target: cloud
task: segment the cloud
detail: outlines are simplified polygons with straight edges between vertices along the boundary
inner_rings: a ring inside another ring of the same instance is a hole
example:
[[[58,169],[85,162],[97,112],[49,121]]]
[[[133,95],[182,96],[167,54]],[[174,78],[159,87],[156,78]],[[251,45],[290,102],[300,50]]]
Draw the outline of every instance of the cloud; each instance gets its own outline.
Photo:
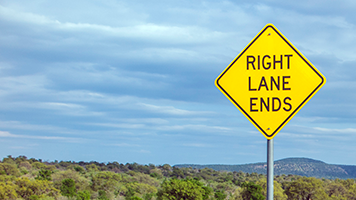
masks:
[[[327,77],[327,83],[277,137],[299,154],[298,145],[313,153],[328,151],[327,145],[334,146],[344,142],[352,149],[355,115],[354,97],[356,93],[354,72],[355,21],[354,12],[356,5],[350,1],[308,1],[298,2],[276,1],[191,1],[119,1],[109,0],[104,2],[92,1],[43,1],[39,0],[18,2],[4,0],[0,4],[0,110],[4,114],[0,116],[1,139],[28,140],[38,144],[37,151],[44,146],[39,141],[59,141],[58,148],[70,141],[86,138],[85,143],[66,148],[72,152],[74,147],[89,151],[84,144],[94,141],[99,147],[90,147],[93,151],[84,155],[97,155],[101,159],[114,159],[104,151],[112,151],[110,144],[116,144],[122,155],[121,149],[141,146],[143,150],[159,155],[152,162],[164,162],[183,155],[188,158],[192,152],[185,152],[186,147],[197,147],[206,150],[221,144],[227,157],[236,155],[227,153],[230,149],[243,147],[250,151],[260,151],[258,141],[264,141],[262,136],[250,123],[214,86],[214,80],[267,23],[272,23]],[[211,157],[221,162],[221,152],[215,149],[205,161],[200,155],[197,162],[210,162]],[[174,144],[175,152],[183,153],[164,156],[160,150],[170,148],[168,144]],[[127,153],[127,159],[141,159],[139,152]],[[241,160],[260,159],[256,154],[242,155]],[[283,155],[290,151],[285,147]],[[0,152],[8,152],[5,147]],[[150,159],[146,153],[144,160]]]
[[[137,152],[145,154],[150,154],[151,152],[147,150],[143,150],[143,149]]]
[[[105,113],[99,112],[88,111],[88,110],[85,106],[76,104],[69,103],[53,102],[42,102],[44,103],[39,103],[38,106],[39,108],[46,109],[55,110],[63,114],[67,115],[86,116],[94,115],[94,116],[98,115],[102,115]]]
[[[191,115],[198,114],[198,112],[196,112],[180,109],[175,108],[172,106],[160,106],[143,103],[138,103],[138,106],[142,107],[143,109],[147,109],[147,110],[161,113],[173,115]]]
[[[349,134],[354,134],[356,133],[356,129],[354,128],[348,128],[340,129],[328,128],[318,127],[314,127],[313,129],[318,131],[322,133],[322,134],[329,133],[336,134],[340,133]]]
[[[0,137],[17,137],[15,135],[11,134],[8,132],[0,131]]]
[[[0,131],[0,137],[11,138],[27,139],[44,140],[63,140],[69,142],[74,142],[76,143],[82,141],[82,139],[78,138],[61,137],[53,136],[42,136],[26,135],[22,135],[12,134],[8,132],[4,131]]]
[[[52,132],[53,131],[60,132],[64,133],[69,131],[65,128],[60,127],[51,125],[39,125],[26,123],[18,121],[0,121],[0,127],[3,129],[23,130],[32,131],[44,131],[48,132],[48,131]]]
[[[157,130],[170,131],[185,131],[190,130],[202,132],[210,132],[218,134],[232,131],[232,129],[227,127],[213,126],[206,125],[202,124],[186,124],[182,125],[178,125],[164,126],[160,126],[156,127]]]
[[[113,128],[122,129],[142,129],[146,128],[145,124],[126,124],[110,123],[91,123],[87,125],[94,126],[100,126]]]
[[[124,143],[121,143],[117,144],[113,144],[113,146],[124,147],[138,147],[141,145],[133,144]]]
[[[185,143],[187,144],[182,144],[183,146],[192,147],[204,148],[205,147],[210,147],[212,146],[208,144],[198,143]]]

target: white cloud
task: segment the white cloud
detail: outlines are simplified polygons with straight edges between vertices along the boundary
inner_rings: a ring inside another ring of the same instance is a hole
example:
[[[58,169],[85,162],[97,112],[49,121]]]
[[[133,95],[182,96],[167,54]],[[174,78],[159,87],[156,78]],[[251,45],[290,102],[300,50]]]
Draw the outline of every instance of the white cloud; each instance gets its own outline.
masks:
[[[124,147],[138,147],[141,145],[135,144],[121,143],[117,143],[119,144],[113,144],[113,146]]]
[[[211,145],[210,144],[196,143],[186,143],[181,145],[184,145],[182,146],[193,147],[197,147],[202,148],[207,147],[211,147]]]
[[[63,140],[69,142],[77,142],[84,141],[80,138],[74,138],[66,137],[48,136],[43,136],[25,135],[20,135],[14,134],[4,131],[0,131],[0,137],[11,138],[28,139],[32,139],[49,140]]]
[[[40,25],[56,22],[50,20],[45,16],[32,13],[24,12],[19,12],[13,9],[0,5],[0,15],[2,19],[5,19],[14,22],[22,22],[34,24],[42,24]]]
[[[1,131],[0,132],[0,137],[15,137],[17,136],[9,133],[10,132]]]
[[[81,116],[100,116],[105,114],[102,112],[90,111],[90,108],[88,108],[85,106],[77,104],[70,103],[52,102],[43,102],[37,104],[38,108],[46,109],[55,110],[62,114],[68,115]]]
[[[319,127],[315,127],[312,129],[319,131],[319,132],[324,134],[327,133],[337,134],[338,133],[350,134],[354,134],[356,133],[356,129],[354,128],[346,128],[342,129],[328,128]]]
[[[25,12],[21,12],[2,6],[0,6],[1,17],[13,23],[26,23],[30,25],[34,25],[41,26],[45,29],[49,29],[52,31],[64,31],[76,35],[79,39],[81,34],[85,34],[85,38],[90,34],[94,34],[92,39],[104,38],[106,37],[131,39],[148,41],[167,45],[168,44],[186,44],[199,43],[216,40],[222,37],[226,37],[225,33],[215,31],[211,31],[204,28],[192,26],[181,26],[163,25],[150,23],[128,26],[111,26],[98,24],[84,23],[61,22],[57,20],[50,19],[45,16]]]
[[[146,124],[127,124],[111,123],[91,123],[86,125],[96,126],[109,127],[113,128],[128,129],[141,129],[148,128],[144,125]]]
[[[33,94],[46,93],[45,85],[49,85],[49,81],[45,76],[37,74],[33,74],[35,75],[12,76],[1,76],[0,83],[0,88],[2,92],[1,94],[4,95],[12,95],[25,94],[29,95]]]
[[[219,133],[224,132],[228,132],[233,130],[231,128],[216,126],[212,126],[201,124],[186,124],[184,125],[180,125],[162,126],[158,126],[154,129],[166,131],[181,131],[192,130],[197,131],[202,133],[205,132],[211,132],[219,134]]]
[[[65,128],[55,126],[51,125],[39,125],[21,122],[19,121],[0,121],[0,127],[3,129],[11,129],[18,130],[37,131],[49,131],[54,132],[52,131],[58,132],[65,133],[69,131]]]
[[[139,150],[138,153],[149,154],[151,153],[151,151],[142,149],[143,150]]]
[[[144,109],[155,112],[167,114],[174,115],[190,115],[199,114],[199,112],[191,111],[182,109],[178,109],[172,106],[160,106],[144,103],[138,103],[137,105]]]

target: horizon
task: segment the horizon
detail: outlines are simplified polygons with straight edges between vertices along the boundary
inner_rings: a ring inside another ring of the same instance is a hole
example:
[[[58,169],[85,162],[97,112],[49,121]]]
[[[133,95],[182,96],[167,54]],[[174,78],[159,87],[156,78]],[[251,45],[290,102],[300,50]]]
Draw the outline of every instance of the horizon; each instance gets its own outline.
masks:
[[[28,159],[32,159],[41,160],[41,162],[45,162],[54,163],[57,161],[58,163],[63,162],[72,162],[76,163],[83,162],[87,163],[94,162],[102,163],[106,164],[110,163],[117,162],[121,164],[131,164],[136,163],[140,165],[148,165],[152,164],[156,166],[162,166],[169,163],[155,164],[157,163],[146,163],[130,162],[122,163],[124,162],[112,161],[103,161],[101,162],[94,160],[87,161],[83,160],[75,161],[77,160],[55,160],[57,159],[51,160],[44,160],[40,158],[38,158],[28,157],[24,155],[20,155],[15,157],[10,155],[9,154],[6,158],[9,156],[10,156],[13,158],[24,156]],[[217,163],[215,164],[204,164],[188,163],[184,163],[168,164],[172,167],[176,166],[177,165],[197,165],[201,166],[210,165],[246,165],[253,164],[268,163],[266,162],[252,162],[252,163],[232,164]],[[302,159],[315,161],[330,165],[339,165],[352,166],[356,166],[356,165],[349,165],[334,163],[327,163],[321,160],[313,159],[314,158],[300,157],[290,157],[286,158],[281,158],[283,159],[274,160],[275,165],[276,163],[276,162],[289,159]]]

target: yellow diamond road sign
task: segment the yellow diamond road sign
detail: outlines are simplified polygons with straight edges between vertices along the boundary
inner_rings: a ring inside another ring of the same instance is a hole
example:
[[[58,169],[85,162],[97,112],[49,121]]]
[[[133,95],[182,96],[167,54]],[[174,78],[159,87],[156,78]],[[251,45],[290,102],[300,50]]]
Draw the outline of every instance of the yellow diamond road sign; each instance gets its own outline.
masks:
[[[272,139],[295,115],[325,83],[326,79],[279,31],[273,24],[267,24],[260,32],[216,79],[215,83],[218,88],[251,122],[267,139]]]

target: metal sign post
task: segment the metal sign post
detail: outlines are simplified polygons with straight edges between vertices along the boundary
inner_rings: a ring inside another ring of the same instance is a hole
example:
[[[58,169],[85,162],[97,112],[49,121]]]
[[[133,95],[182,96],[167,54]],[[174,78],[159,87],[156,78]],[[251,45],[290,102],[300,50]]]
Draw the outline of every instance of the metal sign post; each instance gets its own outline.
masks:
[[[273,156],[274,152],[274,148],[273,139],[269,139],[271,140],[267,140],[267,200],[273,200],[274,194],[273,196],[274,189],[273,185],[274,177],[274,160]]]

